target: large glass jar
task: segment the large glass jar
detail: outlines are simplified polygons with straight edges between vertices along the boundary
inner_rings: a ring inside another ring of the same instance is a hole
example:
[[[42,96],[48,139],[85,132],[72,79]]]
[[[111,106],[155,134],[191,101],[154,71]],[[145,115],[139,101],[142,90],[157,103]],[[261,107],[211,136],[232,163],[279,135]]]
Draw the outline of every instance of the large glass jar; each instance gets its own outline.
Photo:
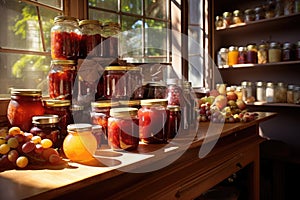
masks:
[[[33,116],[32,119],[32,123],[33,125],[29,132],[35,136],[39,136],[43,139],[50,139],[54,145],[51,147],[60,149],[62,147],[62,143],[65,137],[66,136],[62,136],[61,131],[61,129],[58,123],[59,123],[59,116],[57,115],[41,115],[39,116]]]
[[[110,147],[114,150],[125,150],[130,151],[135,150],[138,148],[139,142],[139,120],[137,115],[138,109],[134,108],[127,108],[123,107],[121,108],[112,108],[110,111],[110,116],[111,116],[108,120],[108,143]]]
[[[266,101],[266,84],[263,82],[260,81],[256,83],[256,100],[261,102]]]
[[[179,106],[173,105],[168,105],[167,108],[168,113],[167,124],[167,141],[174,138],[179,134],[179,130],[181,122],[181,111]]]
[[[271,63],[276,62],[280,62],[281,60],[281,48],[279,43],[275,42],[271,42],[270,45],[268,52],[268,56],[270,64]]]
[[[103,34],[101,35],[102,37],[102,56],[105,57],[112,57],[117,58],[119,53],[119,40],[120,26],[118,23],[112,22],[108,22],[103,24]]]
[[[167,105],[167,99],[150,99],[146,100],[141,100],[141,107],[138,112],[139,122],[139,136],[141,141],[145,143],[166,143],[167,141],[167,113],[166,109]]]
[[[251,44],[247,46],[247,63],[256,64],[257,64],[257,49],[256,45],[252,44]]]
[[[241,84],[242,90],[242,100],[247,101],[248,98],[252,96],[253,96],[253,89],[252,82],[247,81],[243,81]]]
[[[77,162],[85,162],[94,159],[94,157],[93,156],[97,148],[97,141],[92,131],[92,126],[91,124],[79,123],[75,123],[77,124],[72,124],[68,125],[67,130],[68,130],[68,134],[64,140],[63,143],[63,150],[66,157],[72,161]]]
[[[87,56],[92,57],[92,56],[96,56],[100,57],[101,55],[101,45],[100,47],[101,39],[101,35],[102,29],[99,21],[97,20],[81,20],[79,23],[79,27],[81,28],[82,36],[80,42],[80,47],[79,54],[80,58],[86,58]]]
[[[217,60],[218,64],[218,67],[221,68],[226,67],[228,64],[228,49],[226,48],[221,48],[218,53],[218,62]]]
[[[234,65],[238,63],[238,47],[234,46],[230,46],[229,48],[228,57],[228,65],[230,66]]]
[[[168,105],[176,105],[180,106],[183,101],[183,97],[182,99],[183,93],[181,86],[180,88],[181,84],[179,84],[180,80],[176,79],[168,79],[167,82],[168,87],[167,88],[166,95],[167,93],[166,97],[168,101]]]
[[[51,55],[52,59],[59,60],[76,60],[78,56],[79,50],[79,45],[81,36],[81,32],[76,18],[67,16],[58,16],[54,18],[54,24],[52,28],[51,29]]]
[[[264,64],[268,62],[268,52],[267,45],[265,44],[260,44],[258,49],[257,56],[257,60],[258,64]]]
[[[268,103],[272,103],[275,102],[275,87],[274,83],[270,82],[267,82],[266,91],[266,100]]]
[[[238,50],[238,64],[243,64],[247,63],[247,47],[239,47]]]
[[[128,98],[127,86],[127,82],[126,77],[125,75],[127,71],[127,67],[125,66],[109,66],[105,68],[104,77],[104,95],[106,99],[110,99],[114,98],[119,99],[123,99]]]
[[[76,61],[72,60],[52,60],[51,63],[51,68],[48,74],[49,90],[49,94],[52,99],[71,100],[75,95],[76,91],[72,90],[74,89],[74,85],[77,73]]]
[[[287,42],[283,44],[282,53],[282,61],[291,61],[295,59],[294,56],[294,51],[293,44],[289,42]]]
[[[233,13],[233,21],[232,19],[233,23],[234,24],[238,24],[243,23],[244,20],[243,17],[242,13],[238,10],[235,10]]]
[[[276,86],[275,85],[274,101],[274,102],[279,103],[286,103],[287,101],[287,89],[286,85],[282,82],[278,82]]]
[[[36,115],[42,115],[44,114],[44,110],[42,102],[42,94],[41,90],[37,89],[12,89],[11,92],[11,99],[8,106],[7,115],[10,126],[17,126],[23,131],[28,131],[31,129],[32,125],[32,117]]]

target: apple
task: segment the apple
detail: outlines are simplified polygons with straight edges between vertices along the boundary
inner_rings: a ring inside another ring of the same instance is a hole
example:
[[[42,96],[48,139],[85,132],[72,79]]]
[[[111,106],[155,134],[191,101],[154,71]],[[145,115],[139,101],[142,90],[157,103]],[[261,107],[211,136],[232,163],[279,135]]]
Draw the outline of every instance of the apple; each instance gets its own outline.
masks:
[[[209,96],[213,96],[216,97],[221,94],[215,89],[214,89],[209,92]]]
[[[236,104],[239,109],[242,110],[246,109],[246,104],[243,100],[239,99],[237,99]]]
[[[238,98],[237,94],[235,92],[231,91],[230,91],[226,93],[226,96],[228,101],[231,100],[236,101]]]
[[[227,104],[227,97],[224,95],[218,95],[215,99],[214,103],[221,111]]]

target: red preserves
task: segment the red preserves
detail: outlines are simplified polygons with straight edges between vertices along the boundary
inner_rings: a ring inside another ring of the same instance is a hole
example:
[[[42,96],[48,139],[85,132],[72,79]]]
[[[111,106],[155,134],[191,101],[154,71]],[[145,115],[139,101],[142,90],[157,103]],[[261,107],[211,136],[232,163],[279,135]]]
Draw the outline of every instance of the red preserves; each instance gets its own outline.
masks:
[[[168,105],[180,105],[180,102],[182,102],[182,89],[180,88],[178,84],[178,80],[176,79],[168,79],[167,81],[168,87],[166,93],[167,93]]]
[[[25,131],[29,131],[32,126],[32,117],[36,115],[43,115],[44,113],[44,109],[42,103],[42,94],[41,90],[35,89],[12,89],[11,94],[11,99],[8,106],[7,116],[11,126],[16,126],[20,127],[21,130]]]
[[[119,47],[118,49],[119,42],[118,35],[120,31],[120,27],[118,23],[113,22],[103,23],[102,42],[102,56],[105,57],[113,57],[117,58],[118,57],[118,53]]]
[[[168,115],[167,126],[168,124],[167,131],[167,140],[175,138],[178,134],[180,126],[181,118],[181,114],[180,107],[178,106],[174,106],[168,105],[170,106],[167,106]]]

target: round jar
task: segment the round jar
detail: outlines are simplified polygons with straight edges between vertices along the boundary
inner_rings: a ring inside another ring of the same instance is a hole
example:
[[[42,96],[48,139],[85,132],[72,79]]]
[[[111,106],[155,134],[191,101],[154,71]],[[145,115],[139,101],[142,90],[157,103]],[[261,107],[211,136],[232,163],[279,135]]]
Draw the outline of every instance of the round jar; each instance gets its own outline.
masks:
[[[257,7],[253,10],[255,10],[255,19],[256,21],[259,20],[265,19],[265,12],[263,8],[261,7]]]
[[[287,88],[287,103],[292,103],[290,104],[294,103],[294,89],[295,85],[288,85]]]
[[[44,113],[44,108],[42,102],[42,94],[41,90],[37,89],[12,89],[11,92],[11,99],[8,105],[7,116],[10,126],[16,126],[20,128],[21,130],[25,132],[30,130],[32,126],[32,117],[38,115],[43,115]]]
[[[223,15],[223,22],[225,27],[229,27],[232,23],[232,13],[228,12],[224,12]]]
[[[268,103],[272,103],[275,102],[275,88],[274,83],[270,82],[268,82],[266,88],[266,100]]]
[[[268,56],[269,60],[270,63],[279,62],[281,61],[281,48],[279,43],[275,42],[271,42],[270,45],[268,52]]]
[[[287,88],[285,84],[281,82],[278,82],[275,88],[275,98],[274,102],[279,103],[286,103],[287,101]]]
[[[228,49],[226,48],[221,48],[218,53],[217,60],[218,58],[217,63],[218,61],[218,67],[221,68],[226,67],[228,64]]]
[[[50,98],[55,99],[68,100],[72,100],[72,96],[73,97],[77,96],[75,91],[74,90],[74,85],[77,73],[77,68],[76,61],[72,60],[52,60],[51,63],[51,68],[48,74],[49,92]]]
[[[179,130],[181,122],[181,111],[179,106],[173,105],[168,105],[167,108],[168,117],[167,118],[167,141],[174,138],[179,134]]]
[[[238,50],[238,64],[243,64],[247,63],[247,48],[245,47],[239,47]]]
[[[275,13],[275,17],[278,17],[284,15],[284,6],[283,1],[285,0],[276,0]]]
[[[232,66],[238,63],[238,47],[234,46],[230,46],[229,48],[228,57],[228,65],[231,66]]]
[[[130,151],[135,150],[138,148],[139,142],[139,120],[137,115],[138,111],[138,109],[134,108],[127,108],[124,107],[120,108],[112,108],[110,111],[110,116],[111,116],[108,120],[108,143],[110,147],[114,150],[126,150]]]
[[[102,56],[105,57],[112,57],[117,58],[119,53],[119,34],[121,30],[119,24],[114,22],[108,22],[103,24],[102,40]]]
[[[268,19],[273,18],[275,16],[275,12],[276,2],[275,4],[274,0],[269,0],[267,4],[266,3],[265,18]]]
[[[293,14],[295,9],[294,6],[295,6],[294,4],[295,0],[284,0],[284,15],[289,15]]]
[[[282,61],[290,61],[294,60],[294,49],[292,43],[287,42],[283,44],[282,53]]]
[[[57,60],[76,60],[78,56],[79,52],[79,45],[81,36],[81,32],[76,18],[67,16],[58,16],[54,18],[54,25],[51,29],[51,55],[52,59]]]
[[[257,49],[256,45],[252,44],[251,44],[247,46],[247,63],[256,64],[257,64]]]
[[[104,97],[107,99],[113,99],[111,98],[121,99],[125,98],[129,96],[127,92],[127,81],[125,75],[127,71],[127,67],[125,66],[109,66],[105,68],[104,77]]]
[[[41,115],[39,116],[33,116],[32,118],[32,122],[33,126],[30,130],[30,134],[31,133],[35,136],[40,136],[42,140],[43,139],[50,139],[54,145],[51,147],[59,149],[62,147],[62,143],[65,137],[61,133],[61,129],[58,123],[59,123],[59,116],[57,115]]]
[[[261,82],[257,82],[256,85],[256,100],[261,102],[266,101],[266,87],[265,83],[260,81]]]
[[[80,50],[79,54],[80,58],[86,58],[87,56],[91,57],[96,56],[100,57],[101,55],[101,45],[100,47],[101,39],[101,35],[102,29],[100,24],[98,20],[82,20],[79,22],[79,26],[81,29],[82,36],[80,42]]]
[[[242,95],[242,100],[245,101],[250,97],[254,95],[253,94],[252,82],[244,81],[241,83]]]
[[[215,24],[216,29],[224,28],[224,26],[223,17],[221,16],[217,16],[216,15]]]
[[[267,45],[263,44],[260,44],[258,49],[257,56],[258,64],[264,64],[268,62],[268,52]]]
[[[255,11],[252,9],[248,9],[244,11],[245,17],[245,22],[248,22],[255,21]]]
[[[92,124],[78,123],[76,124],[72,124],[68,125],[67,130],[68,130],[68,134],[63,142],[63,150],[66,157],[72,161],[77,162],[85,162],[93,159],[94,157],[93,156],[97,148],[97,141],[95,137],[92,132]]]
[[[233,13],[233,24],[238,24],[243,23],[243,17],[242,13],[238,10],[235,10]]]
[[[144,93],[145,99],[162,99],[166,97],[167,85],[163,82],[149,82],[151,83],[147,83],[144,87]]]

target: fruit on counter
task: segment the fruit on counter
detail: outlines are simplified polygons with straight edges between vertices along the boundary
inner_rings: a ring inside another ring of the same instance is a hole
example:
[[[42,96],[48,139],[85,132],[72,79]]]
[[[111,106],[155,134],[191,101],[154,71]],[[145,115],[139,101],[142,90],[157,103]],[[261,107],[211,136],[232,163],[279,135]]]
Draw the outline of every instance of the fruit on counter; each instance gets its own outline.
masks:
[[[215,99],[213,104],[215,104],[221,111],[227,104],[227,97],[224,95],[218,95]]]
[[[226,93],[226,96],[228,101],[231,100],[236,101],[238,98],[237,94],[235,92],[231,91],[230,91]]]
[[[210,91],[209,92],[209,96],[213,96],[216,97],[221,94],[217,91],[219,90],[214,89]]]

